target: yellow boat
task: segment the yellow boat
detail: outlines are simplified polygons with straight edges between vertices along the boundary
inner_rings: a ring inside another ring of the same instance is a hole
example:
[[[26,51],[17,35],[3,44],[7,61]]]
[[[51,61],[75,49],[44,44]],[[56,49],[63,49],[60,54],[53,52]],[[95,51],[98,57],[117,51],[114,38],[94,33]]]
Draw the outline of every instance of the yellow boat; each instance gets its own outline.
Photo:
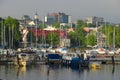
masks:
[[[90,68],[95,69],[101,69],[101,64],[97,63],[91,63],[90,66]]]

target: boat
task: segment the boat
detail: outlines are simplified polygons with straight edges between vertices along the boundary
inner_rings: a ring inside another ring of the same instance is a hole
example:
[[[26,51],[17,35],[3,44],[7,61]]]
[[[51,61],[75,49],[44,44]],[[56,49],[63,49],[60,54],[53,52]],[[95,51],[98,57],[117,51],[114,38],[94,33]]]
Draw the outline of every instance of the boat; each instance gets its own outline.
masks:
[[[34,61],[34,57],[32,60],[32,55],[30,53],[20,52],[22,53],[18,53],[17,52],[16,57],[14,61],[14,64],[21,67],[22,66],[23,67],[24,66],[28,66],[32,61],[33,59]],[[31,57],[30,58],[30,56],[31,56]]]
[[[56,50],[55,51],[59,53],[62,53],[63,54],[68,52],[68,49],[65,47],[59,47],[61,48],[56,48]]]
[[[62,56],[60,54],[56,53],[50,53],[48,54],[47,55],[47,63],[50,64],[48,63],[52,64],[56,64],[54,63],[60,64],[62,59]]]
[[[25,67],[26,66],[26,62],[25,59],[19,57],[21,56],[17,55],[17,58],[14,59],[14,63],[12,63],[16,66],[21,67]]]
[[[85,53],[80,55],[76,53],[66,53],[68,54],[63,54],[62,61],[63,64],[72,66],[81,67],[88,67],[89,65],[89,59]]]
[[[71,65],[71,60],[72,62],[73,58],[78,58],[78,55],[75,53],[64,53],[62,56],[62,63],[66,65]]]
[[[101,69],[101,64],[97,63],[93,62],[95,63],[91,63],[90,66],[91,69]]]
[[[26,60],[22,59],[18,61],[20,62],[19,63],[18,66],[21,67],[25,67],[26,65]]]

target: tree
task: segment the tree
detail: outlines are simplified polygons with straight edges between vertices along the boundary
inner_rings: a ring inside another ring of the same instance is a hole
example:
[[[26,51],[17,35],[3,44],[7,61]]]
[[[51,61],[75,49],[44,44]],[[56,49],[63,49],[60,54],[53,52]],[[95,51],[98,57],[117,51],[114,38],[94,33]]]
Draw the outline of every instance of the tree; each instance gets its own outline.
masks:
[[[110,25],[111,24],[106,24],[105,26],[104,24],[100,31],[104,33],[106,37],[106,46],[109,47],[114,47],[113,44],[114,43],[113,40],[115,37],[115,45],[116,47],[120,47],[120,26]],[[114,33],[115,31],[115,36],[113,35]]]
[[[19,26],[19,22],[15,19],[9,16],[8,16],[6,20],[5,18],[5,34],[8,34],[9,32],[9,35],[6,35],[6,42],[7,42],[10,47],[11,45],[11,48],[16,48],[20,46],[18,46],[20,38],[21,34],[20,36]]]
[[[60,27],[60,23],[57,22],[52,25],[56,28],[59,28]]]
[[[77,28],[81,28],[80,27],[82,28],[87,26],[87,24],[82,20],[78,20],[77,23]]]
[[[96,37],[95,35],[91,34],[87,36],[88,38],[88,45],[92,46],[96,45],[97,42]]]
[[[115,45],[116,47],[120,47],[120,26],[116,27],[115,28]]]
[[[76,42],[75,44],[76,40],[76,33],[74,32],[69,32],[68,34],[70,38],[71,43],[70,41],[71,45],[72,46],[76,46]]]
[[[46,38],[46,43],[51,44],[49,45],[55,46],[59,44],[59,35],[58,37],[57,33],[53,32],[52,32],[48,33],[48,34]]]
[[[76,34],[76,38],[78,45],[76,46],[86,46],[86,37],[85,39],[86,33],[83,29],[85,26],[86,28],[86,23],[81,20],[78,20],[77,22],[77,26],[75,30]]]

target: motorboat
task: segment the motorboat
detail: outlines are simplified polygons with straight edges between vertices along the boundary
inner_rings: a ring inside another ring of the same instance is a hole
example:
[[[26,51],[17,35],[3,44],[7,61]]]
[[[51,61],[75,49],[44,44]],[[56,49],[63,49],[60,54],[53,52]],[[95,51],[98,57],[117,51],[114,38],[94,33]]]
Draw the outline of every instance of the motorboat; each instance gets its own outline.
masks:
[[[91,62],[90,67],[92,69],[101,69],[101,64],[99,63],[94,63],[96,62],[92,63]]]
[[[89,59],[86,54],[86,53],[80,55],[76,53],[65,53],[67,54],[63,54],[62,59],[63,64],[68,65],[75,66],[84,67],[88,67],[89,65]]]
[[[61,63],[62,57],[60,54],[56,53],[50,53],[46,55],[47,57],[47,63],[53,63],[51,64],[57,63],[59,63],[57,64]]]

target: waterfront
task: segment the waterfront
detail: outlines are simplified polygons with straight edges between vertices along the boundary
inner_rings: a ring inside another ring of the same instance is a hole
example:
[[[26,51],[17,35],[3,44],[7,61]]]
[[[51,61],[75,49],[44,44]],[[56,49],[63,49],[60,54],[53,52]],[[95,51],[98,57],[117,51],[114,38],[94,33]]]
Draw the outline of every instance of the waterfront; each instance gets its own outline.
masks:
[[[113,71],[113,66],[111,65],[102,65],[102,68],[100,69],[75,69],[68,67],[63,66],[59,66],[51,65],[53,66],[43,65],[35,65],[28,67],[23,67],[19,68],[15,66],[9,66],[11,65],[6,66],[4,65],[0,65],[0,79],[5,80],[119,80],[120,78],[119,74],[120,72],[120,65],[115,65],[115,67]]]

